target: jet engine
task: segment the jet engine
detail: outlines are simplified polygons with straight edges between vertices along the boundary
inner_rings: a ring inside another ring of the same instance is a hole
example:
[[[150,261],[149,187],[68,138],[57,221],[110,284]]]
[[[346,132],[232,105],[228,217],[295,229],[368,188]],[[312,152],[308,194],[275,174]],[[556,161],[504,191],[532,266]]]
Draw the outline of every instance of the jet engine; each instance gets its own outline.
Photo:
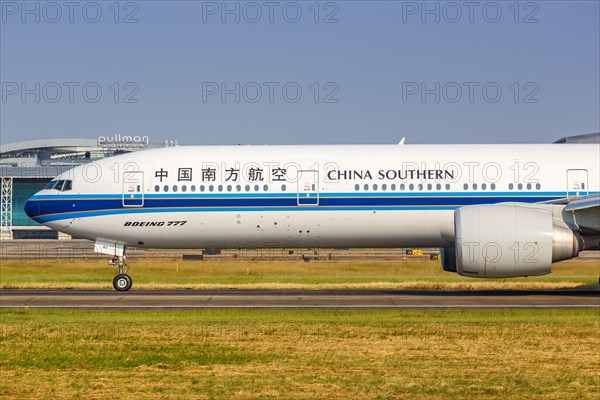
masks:
[[[455,235],[455,249],[443,249],[441,256],[443,269],[465,276],[484,278],[502,278],[544,275],[551,272],[551,263],[569,259],[577,256],[582,246],[579,234],[573,231],[560,217],[560,212],[556,216],[551,205],[534,205],[518,203],[504,203],[506,204],[466,206],[456,210],[454,215]]]

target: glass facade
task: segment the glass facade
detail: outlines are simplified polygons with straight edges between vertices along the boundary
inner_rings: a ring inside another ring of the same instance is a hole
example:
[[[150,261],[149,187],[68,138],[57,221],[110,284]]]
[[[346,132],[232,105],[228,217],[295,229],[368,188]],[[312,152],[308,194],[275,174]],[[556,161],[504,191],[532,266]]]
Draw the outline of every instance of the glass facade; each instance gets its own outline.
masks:
[[[13,194],[12,192],[13,199],[12,209],[13,213],[12,218],[12,226],[39,226],[39,224],[28,217],[24,211],[25,202],[34,194],[40,190],[42,190],[52,178],[37,179],[25,178],[13,178]]]

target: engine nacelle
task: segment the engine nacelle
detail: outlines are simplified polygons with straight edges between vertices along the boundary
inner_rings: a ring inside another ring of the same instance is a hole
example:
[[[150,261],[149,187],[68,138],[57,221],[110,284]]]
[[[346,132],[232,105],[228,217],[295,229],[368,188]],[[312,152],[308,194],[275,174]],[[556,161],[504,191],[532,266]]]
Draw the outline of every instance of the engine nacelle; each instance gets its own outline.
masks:
[[[450,249],[445,249],[442,256],[443,270],[456,272],[464,276],[484,278],[501,278],[542,275],[550,273],[551,263],[572,258],[578,255],[580,247],[579,237],[560,219],[554,218],[551,206],[532,206],[515,204],[477,205],[460,208],[455,211],[455,258],[451,255]]]

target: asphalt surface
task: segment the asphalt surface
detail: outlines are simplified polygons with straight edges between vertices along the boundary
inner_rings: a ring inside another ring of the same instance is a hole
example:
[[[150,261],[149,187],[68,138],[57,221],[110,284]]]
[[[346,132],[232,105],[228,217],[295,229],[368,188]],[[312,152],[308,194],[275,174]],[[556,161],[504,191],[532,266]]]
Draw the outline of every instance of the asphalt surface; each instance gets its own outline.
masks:
[[[225,249],[218,254],[203,256],[205,260],[260,261],[288,260],[293,261],[305,260],[336,261],[370,260],[379,261],[430,260],[430,254],[439,252],[438,248],[423,249],[424,255],[408,256],[405,248],[395,248],[391,249],[247,249],[243,250]],[[59,259],[68,260],[108,260],[108,256],[94,253],[94,242],[82,239],[60,240],[44,240],[17,239],[13,240],[0,241],[0,260],[45,260],[54,261]],[[128,259],[168,258],[169,259],[192,255],[197,256],[202,254],[202,250],[149,250],[129,247],[127,251]],[[600,260],[600,251],[583,251],[576,260]]]
[[[201,249],[172,250],[158,249],[151,250],[131,247],[127,248],[128,259],[180,258],[202,256],[204,260],[237,261],[273,261],[277,260],[296,261],[309,261],[313,260],[326,261],[344,261],[360,259],[373,259],[379,261],[422,260],[429,260],[431,253],[438,253],[440,249],[423,249],[423,255],[406,255],[406,249],[402,248],[386,249],[247,249],[224,249],[215,254],[206,253]],[[94,242],[81,239],[59,240],[42,240],[17,239],[13,240],[0,241],[0,260],[47,260],[54,261],[59,259],[64,260],[108,260],[108,256],[94,253]]]
[[[303,291],[296,290],[272,291],[211,290],[186,290],[154,291],[134,290],[127,292],[80,290],[36,290],[4,289],[0,292],[0,307],[9,308],[46,308],[140,310],[147,309],[340,309],[596,309],[600,309],[600,291],[595,290],[525,291]]]

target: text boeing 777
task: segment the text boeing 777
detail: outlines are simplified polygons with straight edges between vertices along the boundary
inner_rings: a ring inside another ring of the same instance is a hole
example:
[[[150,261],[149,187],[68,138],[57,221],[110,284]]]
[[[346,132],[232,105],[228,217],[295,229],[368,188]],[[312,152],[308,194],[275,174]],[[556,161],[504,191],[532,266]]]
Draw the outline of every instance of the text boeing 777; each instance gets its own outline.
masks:
[[[115,156],[74,168],[58,176],[25,204],[26,213],[36,221],[64,233],[96,241],[95,251],[112,255],[119,272],[113,282],[115,290],[129,290],[132,278],[123,273],[126,248],[130,246],[148,248],[379,247],[442,247],[443,269],[472,277],[511,277],[548,274],[553,262],[575,257],[582,249],[598,249],[600,234],[600,144],[583,144],[501,145],[338,145],[292,146],[188,146],[154,149]]]

